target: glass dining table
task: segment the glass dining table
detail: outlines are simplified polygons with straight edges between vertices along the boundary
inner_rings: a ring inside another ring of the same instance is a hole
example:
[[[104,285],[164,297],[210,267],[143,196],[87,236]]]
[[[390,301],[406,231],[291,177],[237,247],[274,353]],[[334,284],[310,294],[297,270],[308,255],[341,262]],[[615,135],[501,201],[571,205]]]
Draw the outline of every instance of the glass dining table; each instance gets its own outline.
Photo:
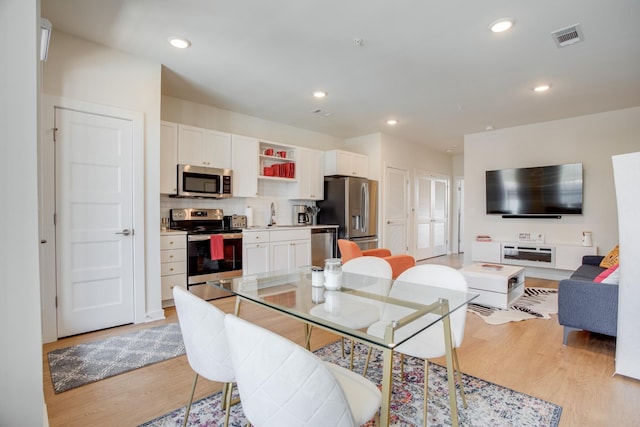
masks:
[[[236,296],[235,314],[240,316],[241,302],[248,301],[263,306],[301,321],[305,329],[305,344],[308,350],[312,326],[322,328],[346,338],[356,340],[381,351],[383,355],[383,366],[381,390],[382,394],[380,425],[389,426],[393,355],[395,347],[411,339],[419,333],[441,321],[443,325],[451,416],[452,426],[458,426],[458,420],[453,363],[452,341],[449,314],[463,307],[475,298],[476,294],[402,281],[402,293],[389,296],[390,291],[397,281],[343,272],[340,290],[331,290],[312,286],[311,267],[305,267],[291,271],[279,271],[234,278],[230,283],[210,282],[209,285],[225,290]],[[368,324],[384,321],[384,337],[367,333]]]

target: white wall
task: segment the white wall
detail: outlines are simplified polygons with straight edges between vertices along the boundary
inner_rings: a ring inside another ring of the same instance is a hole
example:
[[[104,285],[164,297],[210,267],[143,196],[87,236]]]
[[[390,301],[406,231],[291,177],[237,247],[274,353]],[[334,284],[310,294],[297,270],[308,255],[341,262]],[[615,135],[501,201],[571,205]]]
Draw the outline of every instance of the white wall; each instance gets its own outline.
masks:
[[[640,147],[640,107],[627,109],[470,135],[465,136],[465,159],[464,163],[466,219],[465,248],[465,263],[471,263],[471,241],[479,234],[490,234],[494,240],[516,241],[518,232],[542,232],[547,243],[581,244],[581,230],[593,231],[593,241],[601,254],[605,254],[618,243],[617,214],[611,155],[637,151]],[[583,215],[574,216],[566,215],[559,219],[503,219],[498,215],[485,215],[485,170],[525,167],[571,163],[582,162],[584,169],[584,198]]]
[[[38,166],[37,152],[38,132],[38,69],[37,46],[39,42],[39,1],[3,0],[0,4],[0,49],[3,55],[3,63],[0,67],[0,159],[0,197],[4,209],[13,208],[13,214],[5,215],[6,222],[2,229],[0,267],[2,278],[0,285],[0,340],[2,347],[0,354],[0,426],[47,426],[44,408],[39,273],[39,253],[37,184]]]
[[[343,139],[254,117],[168,96],[162,96],[162,107],[161,112],[162,120],[246,136],[287,144],[325,150],[337,148],[345,148]]]
[[[144,151],[144,159],[134,159],[135,163],[144,166],[144,226],[144,244],[146,248],[144,259],[136,262],[136,270],[144,269],[146,290],[143,300],[146,304],[140,317],[138,308],[136,322],[163,318],[161,303],[159,235],[160,224],[159,169],[159,153],[161,86],[161,66],[139,58],[59,32],[54,27],[48,58],[44,68],[43,93],[71,100],[107,106],[144,114]],[[55,295],[54,282],[50,279],[45,285],[49,297],[44,303],[50,321],[44,324],[55,324],[55,309],[52,305],[51,295]],[[48,277],[52,278],[56,275],[52,272]],[[44,114],[53,114],[50,110]],[[52,155],[48,160],[53,161]]]
[[[637,305],[640,300],[640,287],[637,282],[640,275],[640,265],[638,261],[640,257],[640,224],[638,220],[638,213],[640,205],[640,152],[612,156],[616,189],[620,235],[620,274],[616,353],[615,363],[616,367],[616,373],[628,376],[640,380],[640,330],[638,326],[640,322],[640,312]]]
[[[415,205],[415,179],[417,170],[425,171],[448,177],[450,182],[449,201],[449,229],[447,235],[449,243],[448,248],[451,249],[452,231],[452,217],[453,209],[451,204],[453,183],[452,171],[452,155],[434,150],[422,145],[407,141],[388,134],[379,134],[381,143],[378,158],[379,164],[377,165],[381,178],[380,188],[384,188],[384,170],[386,166],[407,170],[410,178],[409,201],[410,207]],[[413,228],[413,217],[409,210],[409,222],[408,239],[409,253],[413,255],[415,244],[415,234]],[[384,204],[385,200],[381,200],[381,207],[380,220],[383,221]]]
[[[384,173],[384,168],[382,158],[382,139],[383,137],[381,133],[376,133],[352,138],[345,140],[345,150],[347,151],[368,155],[369,165],[368,178],[379,181],[379,191],[382,192],[382,181]]]
[[[252,137],[269,141],[321,150],[327,150],[337,148],[344,149],[344,141],[339,138],[246,115],[168,96],[162,96],[162,106],[161,110],[162,120]],[[260,180],[258,189],[259,197],[251,198],[235,198],[220,200],[177,199],[166,197],[161,197],[160,215],[168,217],[170,208],[222,208],[225,214],[244,214],[247,206],[251,207],[253,211],[254,225],[266,225],[269,220],[271,203],[274,203],[276,211],[276,223],[284,225],[293,223],[292,205],[297,204],[311,205],[315,203],[310,201],[289,200],[289,183]]]

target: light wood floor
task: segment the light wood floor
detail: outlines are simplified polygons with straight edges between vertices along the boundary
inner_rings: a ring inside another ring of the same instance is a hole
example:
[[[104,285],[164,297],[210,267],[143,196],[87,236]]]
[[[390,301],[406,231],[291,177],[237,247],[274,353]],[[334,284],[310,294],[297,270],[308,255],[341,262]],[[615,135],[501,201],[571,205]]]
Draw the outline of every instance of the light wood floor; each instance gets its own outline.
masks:
[[[608,337],[578,331],[571,335],[567,346],[562,346],[562,330],[555,315],[549,320],[531,320],[494,326],[485,324],[477,315],[468,314],[464,341],[458,352],[462,369],[466,373],[554,403],[563,407],[560,426],[640,426],[640,381],[614,375],[615,341]],[[143,325],[131,325],[67,338],[43,346],[44,392],[51,427],[66,426],[135,426],[182,406],[186,403],[194,375],[183,356],[55,395],[53,390],[45,354],[51,350],[176,321],[175,309],[166,309],[166,320]],[[244,304],[242,313],[244,317],[302,344],[303,332],[300,323],[251,304]],[[312,349],[318,348],[336,340],[337,336],[315,329],[312,338]],[[198,399],[220,390],[220,384],[200,380],[196,393]],[[527,277],[526,286],[557,287],[557,282]],[[455,255],[426,261],[430,263],[441,263],[459,267],[461,259]],[[213,302],[226,312],[233,312],[234,298],[226,298]],[[433,360],[443,364],[445,360]]]

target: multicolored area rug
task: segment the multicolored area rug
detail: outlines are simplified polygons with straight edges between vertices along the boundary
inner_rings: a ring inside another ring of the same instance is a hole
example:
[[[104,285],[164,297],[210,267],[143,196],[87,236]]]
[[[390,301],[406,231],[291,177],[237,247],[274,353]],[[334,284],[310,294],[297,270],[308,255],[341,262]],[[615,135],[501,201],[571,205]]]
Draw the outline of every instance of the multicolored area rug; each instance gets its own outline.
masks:
[[[93,342],[85,343],[49,352],[48,357],[53,386],[56,393],[60,393],[83,385],[182,355],[185,351],[180,328],[178,323],[171,323]]]
[[[559,425],[562,407],[468,375],[463,375],[463,381],[468,407],[464,409],[458,394],[459,422],[461,426],[482,427],[490,426],[495,427],[554,427]],[[405,357],[404,381],[400,382],[399,357],[394,364],[394,382],[391,409],[391,426],[423,426],[423,387],[424,373],[422,360],[411,357]],[[428,426],[442,426],[451,425],[446,369],[441,366],[430,363],[429,381]],[[188,426],[218,426],[223,424],[223,412],[220,408],[220,392],[193,403],[189,418]],[[174,411],[146,423],[141,427],[170,427],[182,425],[184,414],[184,406]],[[348,357],[342,358],[339,341],[319,349],[314,353],[323,359],[348,368]],[[382,354],[374,350],[367,377],[379,385],[382,379]],[[236,427],[246,426],[241,404],[232,406],[229,425]],[[356,343],[354,372],[362,372],[366,356],[367,347]],[[373,425],[373,421],[366,425]]]
[[[475,304],[469,304],[467,309],[468,311],[481,317],[487,324],[496,325],[503,324],[508,322],[532,319],[550,319],[550,314],[556,314],[558,310],[558,290],[550,288],[538,288],[533,287],[524,289],[524,294],[513,304],[507,310],[487,307]]]

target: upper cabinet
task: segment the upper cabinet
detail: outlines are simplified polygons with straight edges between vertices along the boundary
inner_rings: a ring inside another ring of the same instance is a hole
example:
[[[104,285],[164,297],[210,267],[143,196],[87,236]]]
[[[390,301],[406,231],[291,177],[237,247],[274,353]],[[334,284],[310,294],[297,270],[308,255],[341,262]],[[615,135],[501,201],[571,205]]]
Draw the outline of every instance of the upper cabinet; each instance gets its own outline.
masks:
[[[178,163],[209,167],[228,169],[231,167],[231,134],[186,125],[178,124]]]
[[[324,152],[316,150],[304,148],[296,148],[297,160],[297,171],[296,175],[297,181],[291,184],[289,199],[312,200],[323,200],[324,180]]]
[[[207,130],[205,137],[205,152],[211,167],[223,169],[231,169],[232,167],[231,157],[232,149],[231,145],[232,143],[232,136],[228,133],[211,130]]]
[[[178,132],[178,125],[175,123],[161,121],[160,146],[160,194],[177,194],[177,180],[178,146],[177,136]]]
[[[258,186],[257,182],[258,176],[258,159],[259,145],[258,140],[254,138],[236,135],[232,135],[232,157],[233,186],[232,188],[234,197],[258,197]]]
[[[356,153],[339,150],[331,150],[326,152],[325,153],[325,162],[324,175],[342,175],[368,178],[368,156]]]

